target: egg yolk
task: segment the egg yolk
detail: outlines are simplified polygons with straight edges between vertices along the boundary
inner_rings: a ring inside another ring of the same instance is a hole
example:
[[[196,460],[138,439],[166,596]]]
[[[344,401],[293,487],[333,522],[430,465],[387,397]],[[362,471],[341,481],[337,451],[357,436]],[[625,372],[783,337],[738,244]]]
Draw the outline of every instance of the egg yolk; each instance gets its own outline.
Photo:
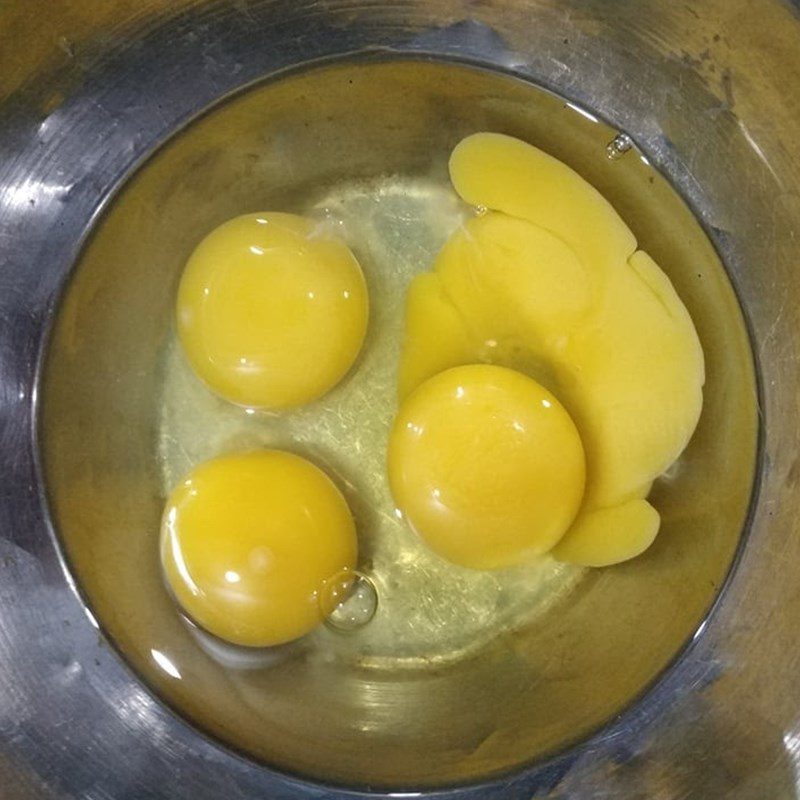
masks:
[[[451,154],[450,173],[454,188],[466,202],[488,209],[452,234],[430,271],[413,280],[406,301],[406,329],[400,366],[399,389],[401,400],[434,374],[452,367],[479,362],[503,365],[530,375],[550,390],[567,409],[579,431],[586,458],[586,488],[580,512],[552,553],[559,559],[587,566],[603,566],[636,556],[651,544],[659,528],[659,515],[646,499],[654,480],[678,458],[695,430],[701,411],[705,361],[691,317],[661,268],[637,246],[634,236],[610,204],[571,168],[527,143],[501,134],[478,133],[464,139]]]
[[[485,365],[470,365],[447,370],[422,383],[402,404],[392,429],[388,450],[389,478],[394,499],[412,526],[436,553],[464,567],[491,569],[505,567],[549,550],[563,535],[577,514],[584,491],[584,454],[579,434],[570,416],[555,397],[533,379],[504,367]]]
[[[164,512],[161,534],[161,560],[168,587],[187,616],[207,631],[231,643],[248,646],[273,646],[299,638],[321,623],[320,598],[327,581],[356,566],[357,544],[354,522],[345,500],[328,475],[305,459],[283,451],[269,450],[219,457],[199,465],[171,493]]]
[[[321,396],[339,382],[353,364],[362,346],[368,319],[368,297],[364,278],[356,258],[344,243],[307,218],[283,213],[267,213],[239,216],[214,229],[194,250],[182,275],[177,298],[177,326],[181,344],[195,372],[215,392],[236,404],[264,408],[285,408],[307,403]]]

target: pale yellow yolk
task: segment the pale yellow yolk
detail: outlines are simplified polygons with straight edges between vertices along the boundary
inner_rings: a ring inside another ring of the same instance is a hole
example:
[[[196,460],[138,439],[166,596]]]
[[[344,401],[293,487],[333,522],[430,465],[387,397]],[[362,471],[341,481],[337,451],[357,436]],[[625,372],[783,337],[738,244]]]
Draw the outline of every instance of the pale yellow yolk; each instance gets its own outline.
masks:
[[[425,382],[402,404],[391,431],[388,454],[390,483],[394,499],[413,527],[436,553],[464,567],[487,569],[505,567],[550,550],[570,526],[580,506],[584,487],[584,452],[574,423],[556,398],[534,380],[515,371],[496,366],[474,365],[447,370]]]
[[[161,535],[161,558],[167,584],[187,616],[209,632],[232,643],[248,646],[271,646],[291,641],[311,631],[321,620],[320,597],[326,582],[355,567],[357,555],[355,526],[345,499],[327,475],[305,459],[283,451],[261,451],[215,458],[198,466],[174,489],[165,507]]]
[[[176,312],[179,337],[192,368],[211,389],[232,402],[252,407],[281,408],[309,403],[337,384],[356,360],[365,335],[368,315],[367,289],[359,264],[345,244],[303,217],[278,212],[239,216],[214,229],[196,248],[187,263],[179,287]]]
[[[410,287],[406,307],[406,331],[400,367],[399,388],[401,399],[440,370],[477,361],[499,364],[527,373],[549,388],[567,410],[578,428],[586,457],[586,491],[580,514],[553,552],[556,557],[579,564],[598,566],[631,558],[647,548],[658,531],[659,515],[645,500],[653,481],[677,459],[692,435],[700,416],[704,378],[703,354],[692,320],[667,277],[645,252],[637,251],[634,236],[609,203],[569,167],[530,145],[505,135],[482,133],[468,137],[455,148],[449,166],[454,187],[467,202],[490,209],[454,233],[438,257],[433,272],[418,276]]]

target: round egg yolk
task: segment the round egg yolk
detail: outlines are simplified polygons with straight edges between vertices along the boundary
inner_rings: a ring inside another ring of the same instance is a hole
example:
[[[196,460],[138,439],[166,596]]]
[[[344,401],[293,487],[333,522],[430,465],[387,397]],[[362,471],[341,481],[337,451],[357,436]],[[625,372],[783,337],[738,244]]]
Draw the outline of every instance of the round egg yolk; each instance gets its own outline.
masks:
[[[165,508],[161,533],[161,560],[168,587],[186,615],[207,631],[231,643],[248,646],[273,646],[301,637],[319,624],[322,617],[319,597],[327,581],[356,566],[357,544],[354,522],[344,497],[326,474],[307,460],[287,452],[268,450],[215,458],[198,466],[173,490]]]
[[[484,364],[451,368],[422,383],[402,404],[391,432],[388,452],[390,485],[396,503],[414,529],[436,553],[456,564],[477,569],[490,569],[510,566],[551,549],[568,529],[578,511],[583,496],[585,476],[584,452],[578,431],[568,413],[551,393],[531,378],[506,368]]]
[[[368,317],[368,297],[364,278],[357,260],[345,244],[308,219],[291,214],[267,213],[238,216],[215,229],[194,249],[181,278],[177,300],[177,326],[181,344],[195,372],[214,392],[235,403],[251,407],[282,408],[305,404],[317,398],[337,384],[353,364],[363,343]]]

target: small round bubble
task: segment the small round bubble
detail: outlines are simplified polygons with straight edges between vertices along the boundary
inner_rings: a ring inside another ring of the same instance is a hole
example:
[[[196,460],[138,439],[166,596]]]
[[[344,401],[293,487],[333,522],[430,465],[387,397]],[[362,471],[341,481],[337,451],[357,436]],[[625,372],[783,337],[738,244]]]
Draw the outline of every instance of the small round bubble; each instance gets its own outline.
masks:
[[[320,595],[320,604],[326,625],[332,629],[345,632],[357,630],[370,622],[376,613],[378,601],[377,592],[373,583],[367,576],[356,571],[345,570],[327,581]]]

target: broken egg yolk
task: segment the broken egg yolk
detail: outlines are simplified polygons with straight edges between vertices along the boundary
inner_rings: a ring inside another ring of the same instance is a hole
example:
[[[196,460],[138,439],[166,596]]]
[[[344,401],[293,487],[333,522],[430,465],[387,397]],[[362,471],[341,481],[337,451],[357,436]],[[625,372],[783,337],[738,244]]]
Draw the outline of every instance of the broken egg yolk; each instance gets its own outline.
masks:
[[[479,363],[502,365],[528,376],[547,389],[574,422],[585,455],[586,482],[578,514],[553,542],[543,526],[541,542],[551,541],[555,558],[587,566],[602,566],[635,557],[651,544],[659,528],[659,514],[646,500],[653,481],[678,458],[695,430],[702,408],[703,354],[693,322],[665,273],[638,247],[631,231],[601,194],[568,166],[525,142],[501,134],[478,133],[464,139],[451,154],[449,175],[457,192],[467,203],[485,210],[454,232],[438,256],[432,271],[419,275],[410,286],[406,303],[406,329],[399,371],[400,419],[433,376],[457,366]],[[466,453],[470,436],[480,436],[480,420],[471,435],[464,429],[463,457],[476,462],[488,457],[487,477],[495,471],[494,457],[477,448]],[[561,457],[558,446],[537,449],[540,474]],[[432,523],[416,522],[415,527],[427,541],[442,536]],[[395,489],[397,505],[412,518],[409,495]],[[550,491],[573,498],[575,482],[566,482],[561,489],[546,483]],[[541,505],[541,497],[531,488],[518,502]],[[448,557],[467,566],[475,559],[454,549]],[[489,546],[494,535],[489,527],[485,533],[473,532]]]

